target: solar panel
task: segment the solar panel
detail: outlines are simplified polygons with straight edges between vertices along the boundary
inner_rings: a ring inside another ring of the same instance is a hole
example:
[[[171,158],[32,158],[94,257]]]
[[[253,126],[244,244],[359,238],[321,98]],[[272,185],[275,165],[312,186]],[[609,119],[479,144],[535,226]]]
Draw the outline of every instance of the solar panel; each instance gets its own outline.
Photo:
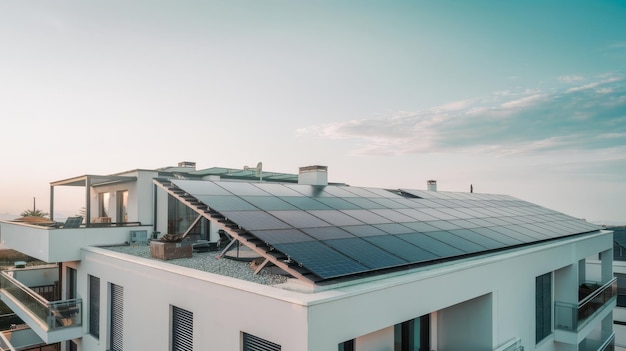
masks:
[[[351,198],[343,198],[347,201],[354,204],[360,208],[363,209],[379,209],[384,208],[384,206],[377,202],[371,200],[367,198],[353,197]]]
[[[390,252],[410,263],[419,263],[439,258],[436,255],[399,238],[391,235],[387,235],[385,236],[376,236],[364,237],[363,239],[386,251]]]
[[[354,234],[353,234],[338,227],[331,226],[331,227],[304,228],[300,229],[305,233],[310,236],[318,240],[325,240],[345,238],[355,238]]]
[[[468,229],[461,229],[457,230],[453,230],[449,231],[449,232],[457,236],[477,244],[485,248],[490,249],[495,249],[500,248],[506,246],[502,243],[492,238],[473,231]]]
[[[424,234],[445,243],[458,249],[466,253],[472,253],[481,251],[485,251],[487,248],[483,246],[477,244],[458,235],[448,231],[439,231],[435,232],[429,232]]]
[[[179,180],[172,180],[172,183],[180,188],[185,190],[186,192],[195,196],[200,195],[231,195],[231,193],[226,190],[215,183],[210,181]]]
[[[323,242],[346,256],[351,258],[363,265],[371,269],[382,269],[407,264],[408,262],[386,251],[382,250],[378,247],[360,238],[349,238],[345,239],[327,240]]]
[[[383,217],[388,219],[393,222],[411,222],[415,219],[411,217],[396,210],[392,209],[372,209],[371,212],[372,212]]]
[[[599,226],[504,195],[434,192],[416,190],[392,191],[381,189],[340,186],[315,186],[311,185],[173,180],[174,184],[251,234],[289,257],[293,262],[322,279],[330,279],[372,271],[443,259],[452,259],[459,256],[527,244],[539,241],[598,230]]]
[[[360,209],[358,210],[346,210],[340,211],[363,222],[367,224],[374,224],[391,223],[391,220],[381,216],[369,210]]]
[[[312,198],[301,196],[297,197],[293,196],[285,196],[279,198],[289,203],[302,210],[324,210],[328,209],[328,210],[332,209],[332,208]]]
[[[331,224],[336,226],[355,225],[363,224],[364,223],[340,211],[332,210],[314,210],[310,211],[306,211],[311,214]]]
[[[269,211],[269,213],[286,223],[293,227],[298,228],[326,227],[332,225],[327,222],[307,212],[303,211]]]
[[[63,226],[63,228],[79,228],[83,221],[83,217],[81,216],[77,216],[75,217],[68,217],[65,222]]]
[[[404,234],[398,235],[398,237],[419,247],[431,253],[440,258],[448,258],[465,254],[465,252],[447,244],[422,233],[413,233],[409,234]]]
[[[280,229],[286,229],[291,228],[289,225],[264,211],[223,211],[222,214],[229,220],[250,231],[255,230]]]
[[[354,226],[348,226],[340,227],[343,229],[355,235],[356,236],[363,237],[368,236],[385,235],[386,233],[380,229],[374,226],[370,225],[356,225]]]
[[[288,243],[310,241],[314,241],[315,239],[296,229],[284,229],[280,230],[255,230],[249,231],[254,235],[266,243],[271,246],[282,243]]]
[[[360,209],[360,207],[355,204],[345,200],[341,198],[331,197],[320,197],[316,199],[322,203],[334,209],[340,210],[355,209]]]
[[[297,263],[302,265],[319,277],[325,279],[335,278],[369,271],[369,268],[357,262],[351,258],[333,249],[319,241],[279,244],[274,245],[275,248],[286,254]]]
[[[251,195],[265,196],[272,195],[257,187],[251,183],[239,182],[219,182],[218,185],[225,189],[231,193],[238,196]]]
[[[373,226],[389,234],[401,234],[414,232],[416,231],[408,227],[398,223],[389,223],[385,224],[378,224]]]
[[[233,195],[221,196],[196,195],[197,199],[205,204],[210,208],[219,211],[240,210],[258,210],[258,208],[246,201],[239,197]]]
[[[272,196],[242,196],[241,198],[246,201],[258,208],[266,211],[277,210],[297,210],[298,208],[291,204],[276,197]]]

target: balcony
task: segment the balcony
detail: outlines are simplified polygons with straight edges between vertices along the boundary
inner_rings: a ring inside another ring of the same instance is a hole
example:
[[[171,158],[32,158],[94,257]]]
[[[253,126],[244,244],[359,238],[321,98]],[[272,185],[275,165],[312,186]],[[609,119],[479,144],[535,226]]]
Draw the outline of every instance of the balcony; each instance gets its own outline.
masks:
[[[555,303],[555,337],[556,341],[578,344],[595,328],[599,321],[609,315],[616,304],[617,284],[617,279],[615,278],[604,284],[596,283],[587,283],[579,289],[581,299],[578,304],[574,304],[557,301]]]
[[[34,332],[46,344],[82,337],[82,299],[77,299],[58,301],[49,301],[19,281],[14,276],[19,271],[2,271],[0,275],[0,297]],[[30,280],[37,276],[49,276],[52,271],[57,271],[55,267],[23,271],[30,274]],[[44,285],[37,281],[38,286]]]
[[[7,330],[0,332],[0,350],[5,351],[9,351],[28,350],[32,351],[37,350],[60,350],[60,343],[52,344],[45,344],[33,330],[26,325],[16,325]]]
[[[80,260],[80,254],[81,248],[89,246],[101,246],[121,244],[129,241],[130,230],[147,230],[150,234],[153,230],[151,225],[142,225],[138,223],[130,223],[110,224],[105,226],[101,225],[87,228],[82,226],[78,228],[57,228],[14,222],[0,221],[0,230],[4,244],[8,247],[45,262],[63,262]]]
[[[614,351],[615,347],[614,345],[615,339],[615,333],[612,332],[608,333],[601,333],[600,335],[586,338],[578,345],[578,351]]]

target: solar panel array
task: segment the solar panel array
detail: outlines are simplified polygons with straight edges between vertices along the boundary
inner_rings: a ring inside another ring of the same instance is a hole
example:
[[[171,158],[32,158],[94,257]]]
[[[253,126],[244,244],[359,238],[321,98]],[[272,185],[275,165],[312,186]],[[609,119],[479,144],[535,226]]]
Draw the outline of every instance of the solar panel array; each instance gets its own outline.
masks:
[[[322,279],[330,279],[355,274],[451,258],[532,243],[577,234],[599,230],[598,226],[543,207],[503,195],[405,190],[390,191],[383,189],[342,186],[321,186],[290,184],[172,180],[174,184],[278,251]]]

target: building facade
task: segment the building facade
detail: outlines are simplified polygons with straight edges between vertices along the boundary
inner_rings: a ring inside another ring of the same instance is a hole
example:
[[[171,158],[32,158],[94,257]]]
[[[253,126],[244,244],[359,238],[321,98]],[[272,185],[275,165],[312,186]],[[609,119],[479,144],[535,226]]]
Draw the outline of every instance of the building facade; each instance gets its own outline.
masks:
[[[0,274],[0,296],[30,327],[2,336],[6,349],[23,349],[29,345],[60,343],[62,350],[353,350],[364,351],[387,350],[606,350],[614,348],[613,313],[617,298],[617,282],[613,275],[613,233],[581,220],[509,196],[400,189],[374,189],[327,183],[327,169],[321,166],[303,167],[298,175],[216,168],[196,171],[193,162],[157,170],[137,170],[106,176],[88,175],[51,183],[51,214],[56,186],[84,186],[87,218],[76,228],[54,227],[2,221],[2,241],[9,247],[51,264],[43,267],[16,268]],[[45,295],[44,286],[56,288],[57,294]],[[181,258],[161,259],[169,252]]]

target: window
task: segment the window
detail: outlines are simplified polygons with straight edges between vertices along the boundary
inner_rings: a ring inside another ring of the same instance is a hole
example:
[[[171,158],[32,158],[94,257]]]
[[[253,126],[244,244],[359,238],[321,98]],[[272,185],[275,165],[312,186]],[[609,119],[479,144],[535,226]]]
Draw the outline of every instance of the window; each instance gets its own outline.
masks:
[[[617,307],[626,307],[626,274],[617,273],[613,274],[616,276],[617,280]]]
[[[100,278],[89,275],[89,333],[96,338],[99,338],[99,329],[100,307]]]
[[[109,217],[108,212],[110,193],[98,193],[98,213],[99,217]]]
[[[280,351],[282,346],[269,341],[255,336],[244,332],[243,335],[243,351]]]
[[[178,307],[172,305],[172,351],[189,351],[193,350],[193,313]]]
[[[394,325],[394,351],[426,351],[430,350],[430,315],[426,315],[398,324]]]
[[[111,309],[110,314],[110,351],[123,351],[123,298],[124,292],[123,287],[114,284],[110,284],[110,305]]]
[[[66,298],[69,299],[73,299],[77,298],[77,270],[73,268],[69,267],[67,269],[67,281]]]
[[[551,334],[552,314],[552,273],[546,273],[546,274],[536,277],[536,343],[538,343],[549,335]]]
[[[116,195],[117,199],[117,217],[116,221],[119,223],[128,222],[128,191],[126,190],[124,191],[118,191]]]
[[[355,349],[355,343],[354,339],[350,339],[352,340],[349,340],[339,344],[338,347],[338,351],[354,351]]]
[[[181,234],[190,231],[187,235],[191,240],[209,240],[209,232],[210,222],[205,218],[203,218],[191,228],[189,227],[194,224],[198,216],[198,213],[171,195],[168,195],[168,233],[172,233]]]
[[[66,349],[69,351],[78,351],[78,347],[76,343],[74,341],[68,340],[66,343]]]

